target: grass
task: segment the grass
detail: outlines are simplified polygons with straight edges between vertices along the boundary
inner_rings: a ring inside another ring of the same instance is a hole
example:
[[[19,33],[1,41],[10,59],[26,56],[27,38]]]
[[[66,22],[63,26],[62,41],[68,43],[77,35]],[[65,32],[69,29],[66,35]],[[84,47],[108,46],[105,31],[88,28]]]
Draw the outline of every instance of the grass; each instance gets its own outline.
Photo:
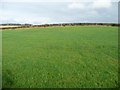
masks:
[[[2,69],[3,75],[3,88],[7,87],[8,88],[22,88],[20,87],[29,88],[86,88],[91,88],[89,87],[95,88],[99,87],[103,88],[108,87],[118,87],[118,29],[117,27],[95,26],[77,26],[73,27],[58,27],[36,28],[12,30],[3,31],[3,60],[2,58],[3,66],[3,71]]]
[[[0,31],[0,89],[2,89],[2,31]]]

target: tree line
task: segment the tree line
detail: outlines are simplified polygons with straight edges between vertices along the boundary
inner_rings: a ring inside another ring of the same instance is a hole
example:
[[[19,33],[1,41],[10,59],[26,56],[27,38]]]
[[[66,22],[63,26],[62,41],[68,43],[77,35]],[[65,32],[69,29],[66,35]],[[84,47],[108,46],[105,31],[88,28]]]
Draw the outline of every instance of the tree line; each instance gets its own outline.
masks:
[[[58,24],[46,24],[40,25],[26,24],[0,24],[0,26],[8,26],[8,27],[4,27],[0,29],[10,29],[23,28],[37,27],[46,27],[59,26],[65,27],[66,26],[93,26],[91,25],[96,26],[120,26],[120,24],[112,23],[62,23]],[[10,26],[16,26],[14,27],[9,27]]]

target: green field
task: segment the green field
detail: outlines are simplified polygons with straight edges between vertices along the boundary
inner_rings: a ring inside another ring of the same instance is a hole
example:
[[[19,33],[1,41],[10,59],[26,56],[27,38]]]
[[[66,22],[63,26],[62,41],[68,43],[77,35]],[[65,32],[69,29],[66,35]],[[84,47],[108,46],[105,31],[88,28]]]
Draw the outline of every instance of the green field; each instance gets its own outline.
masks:
[[[17,88],[21,87],[28,88],[91,88],[89,87],[95,88],[99,87],[103,88],[108,87],[118,87],[118,27],[96,26],[76,26],[70,27],[66,26],[68,27],[53,27],[39,28],[35,28],[12,30],[6,30],[2,31],[3,39],[2,63],[3,71],[2,69],[3,75],[3,88],[7,87],[8,88]]]

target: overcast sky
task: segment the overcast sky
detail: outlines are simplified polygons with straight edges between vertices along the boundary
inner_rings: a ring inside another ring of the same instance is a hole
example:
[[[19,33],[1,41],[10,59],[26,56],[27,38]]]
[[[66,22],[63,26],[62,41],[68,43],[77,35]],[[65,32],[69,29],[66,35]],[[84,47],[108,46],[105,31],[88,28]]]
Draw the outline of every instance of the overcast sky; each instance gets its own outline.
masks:
[[[85,22],[94,23],[102,22],[107,23],[117,23],[118,21],[118,1],[120,0],[0,0],[0,23],[23,23],[38,24],[57,23],[81,23]]]

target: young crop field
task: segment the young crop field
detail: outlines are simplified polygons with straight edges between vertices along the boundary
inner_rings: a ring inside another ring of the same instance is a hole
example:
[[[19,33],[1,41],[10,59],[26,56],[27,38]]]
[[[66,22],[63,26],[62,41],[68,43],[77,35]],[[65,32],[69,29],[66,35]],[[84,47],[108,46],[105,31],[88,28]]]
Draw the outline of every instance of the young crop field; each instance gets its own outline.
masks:
[[[2,41],[3,39],[2,48],[3,48],[2,55],[2,68],[3,78],[2,85],[3,83],[3,88],[35,88],[98,88],[96,87],[105,88],[111,88],[118,87],[118,27],[104,26],[67,26],[65,27],[57,27],[35,28],[25,28],[13,30],[3,30],[2,33]]]

